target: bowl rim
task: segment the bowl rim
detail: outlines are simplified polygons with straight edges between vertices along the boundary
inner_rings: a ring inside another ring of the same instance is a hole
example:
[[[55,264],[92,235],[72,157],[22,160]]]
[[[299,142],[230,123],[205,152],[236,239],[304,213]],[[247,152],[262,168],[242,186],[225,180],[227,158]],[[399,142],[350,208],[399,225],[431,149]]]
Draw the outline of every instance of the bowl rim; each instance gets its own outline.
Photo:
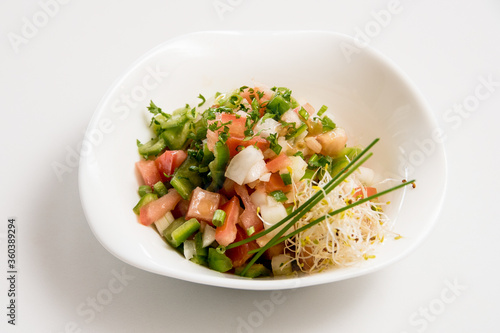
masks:
[[[326,273],[307,275],[292,278],[254,279],[222,275],[218,276],[203,276],[203,280],[197,278],[192,274],[187,274],[179,270],[167,272],[143,263],[134,261],[111,248],[97,231],[90,217],[91,204],[86,193],[85,175],[87,171],[88,159],[86,155],[80,154],[78,173],[78,184],[81,204],[88,223],[94,235],[104,248],[120,260],[130,265],[152,273],[200,284],[236,289],[249,290],[276,290],[291,289],[335,282],[368,274],[384,268],[402,259],[418,247],[433,229],[441,213],[447,187],[448,177],[448,171],[446,154],[443,142],[436,146],[441,154],[444,178],[442,186],[442,192],[433,215],[429,217],[432,221],[425,231],[418,234],[417,240],[401,252],[387,260],[375,266],[364,267],[351,271],[344,275],[338,275],[331,279]],[[104,106],[108,103],[116,89],[139,67],[148,59],[168,45],[177,41],[203,35],[228,35],[242,36],[246,35],[265,36],[290,35],[323,35],[328,38],[339,38],[351,43],[357,43],[354,37],[342,33],[322,30],[288,30],[284,31],[266,30],[258,31],[244,30],[240,31],[236,30],[209,30],[188,33],[171,38],[159,44],[140,56],[119,76],[111,84],[99,102],[86,129],[86,133],[95,127],[105,110]],[[431,124],[437,127],[437,122],[427,102],[420,91],[412,81],[392,60],[370,45],[366,45],[361,49],[392,72],[406,87],[411,93],[423,114]]]

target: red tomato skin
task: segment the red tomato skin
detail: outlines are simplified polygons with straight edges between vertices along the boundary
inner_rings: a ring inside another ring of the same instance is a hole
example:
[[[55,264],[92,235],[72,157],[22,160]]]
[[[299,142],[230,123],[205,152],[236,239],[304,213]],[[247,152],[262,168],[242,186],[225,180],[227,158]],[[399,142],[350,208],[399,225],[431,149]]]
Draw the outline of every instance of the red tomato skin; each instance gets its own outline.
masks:
[[[167,150],[161,155],[156,158],[155,163],[159,172],[163,175],[167,175],[168,180],[176,169],[184,162],[187,157],[187,153],[182,150]]]
[[[176,218],[185,217],[189,208],[189,205],[190,201],[181,198],[181,199],[172,211],[172,213],[175,219]]]
[[[239,153],[238,146],[242,146],[245,147],[253,145],[255,145],[262,151],[266,150],[269,146],[269,142],[265,139],[258,136],[246,141],[243,141],[244,138],[230,137],[227,139],[226,144],[228,146],[231,159],[234,156]]]
[[[211,224],[215,211],[218,209],[221,195],[220,194],[204,190],[198,187],[192,192],[188,210],[186,214],[186,220],[193,218],[195,218],[199,221],[203,221],[207,222]]]
[[[259,248],[259,247],[255,240],[234,248],[226,250],[225,254],[231,259],[234,267],[239,267],[244,265],[248,259],[249,259],[254,255],[247,253],[250,251]],[[246,239],[248,237],[245,231],[241,227],[237,226],[237,232],[236,236],[235,241],[236,242]]]
[[[245,185],[241,185],[235,184],[235,190],[238,196],[242,199],[245,209],[240,217],[240,224],[245,231],[253,227],[256,233],[263,229],[263,223],[257,215],[257,208],[251,200],[247,189]]]
[[[217,115],[217,120],[221,122],[222,123],[226,123],[231,122],[231,124],[226,125],[229,129],[229,136],[232,137],[239,137],[243,138],[246,136],[244,135],[245,127],[246,117],[240,116],[239,119],[236,115],[232,114],[229,114],[223,113],[218,116]],[[217,131],[222,131],[222,128]]]
[[[139,220],[141,224],[148,226],[162,217],[167,213],[173,209],[182,198],[175,189],[170,189],[168,193],[160,198],[145,205],[140,210]]]
[[[163,181],[164,178],[158,170],[154,161],[150,160],[143,160],[136,162],[136,167],[139,172],[140,173],[145,184],[151,186],[151,187],[159,181]]]
[[[353,196],[356,200],[365,198],[364,194],[363,193],[363,189],[361,188],[357,188],[354,193]],[[366,192],[366,197],[369,197],[373,195],[377,194],[377,189],[373,187],[364,187],[364,188]]]
[[[286,168],[291,164],[291,160],[290,159],[286,154],[282,153],[276,157],[268,162],[266,163],[266,167],[269,171],[273,173]]]
[[[281,177],[278,173],[272,173],[269,181],[264,183],[265,185],[265,191],[266,193],[270,193],[279,190],[283,191],[285,193],[290,192],[292,188],[291,185],[285,185],[282,178]]]
[[[220,209],[224,210],[226,214],[226,218],[224,224],[220,227],[216,227],[215,240],[221,245],[226,246],[234,242],[237,233],[236,224],[239,218],[239,210],[240,206],[239,199],[235,196],[230,200],[220,207]]]

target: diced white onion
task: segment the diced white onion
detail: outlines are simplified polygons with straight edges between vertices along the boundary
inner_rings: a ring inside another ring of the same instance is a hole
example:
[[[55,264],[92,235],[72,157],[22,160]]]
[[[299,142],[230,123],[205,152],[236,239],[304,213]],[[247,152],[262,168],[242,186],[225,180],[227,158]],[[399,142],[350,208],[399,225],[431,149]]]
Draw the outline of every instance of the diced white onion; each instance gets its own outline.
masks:
[[[250,183],[256,180],[257,180],[263,175],[268,172],[265,161],[263,159],[258,161],[249,169],[249,170],[245,178],[243,183],[245,184]]]
[[[304,139],[304,140],[308,148],[312,150],[314,153],[318,154],[321,152],[322,148],[321,144],[313,137],[308,137]]]
[[[276,133],[276,127],[280,125],[280,123],[275,120],[271,118],[268,118],[263,121],[259,120],[253,129],[254,133],[260,133],[260,136],[266,138],[264,137],[268,137],[271,134]]]
[[[267,196],[268,196],[265,192],[257,190],[250,195],[250,199],[254,204],[256,207],[260,207],[262,205],[267,205]]]
[[[202,235],[202,247],[206,247],[211,245],[215,240],[215,228],[211,227],[212,226],[207,225]]]
[[[292,274],[292,271],[291,258],[285,254],[275,255],[271,260],[271,264],[273,273],[275,276],[280,275],[288,275]]]
[[[263,221],[264,228],[267,229],[283,219],[287,214],[286,209],[282,203],[276,201],[273,197],[262,191],[257,190],[253,192],[250,196],[251,201],[255,204],[255,206],[259,207],[259,211]],[[257,242],[261,247],[265,245],[282,227],[279,228],[264,236],[257,239]]]
[[[265,182],[269,182],[271,175],[272,174],[268,172],[264,174],[258,179],[261,181]]]
[[[280,136],[279,138],[278,136],[278,144],[282,147],[282,151],[281,152],[286,154],[286,153],[293,148],[291,146],[284,136]]]
[[[235,114],[240,116],[246,118],[249,116],[248,113],[240,110],[236,112],[235,113]]]
[[[289,156],[291,162],[289,166],[292,170],[292,178],[293,182],[298,182],[304,175],[307,167],[307,163],[299,156]],[[279,171],[281,172],[279,173],[284,173],[288,172],[288,169],[284,169]]]
[[[154,223],[160,235],[163,235],[163,231],[174,221],[174,218],[171,212],[167,212],[163,217],[156,221]]]
[[[183,250],[185,258],[189,260],[190,259],[193,257],[196,251],[196,247],[195,242],[194,240],[186,240],[185,242],[184,240]]]
[[[280,203],[278,203],[274,205],[264,205],[260,206],[260,213],[264,221],[264,228],[267,229],[269,228],[287,216],[286,208]]]
[[[263,155],[261,151],[253,146],[248,146],[236,155],[230,162],[226,170],[225,175],[228,178],[234,181],[240,185],[244,184],[248,174],[254,165],[260,161],[264,162]],[[261,173],[254,179],[252,181],[257,179],[263,174]],[[264,169],[266,173],[267,170],[264,163]],[[259,164],[262,166],[262,163]]]
[[[302,123],[297,113],[296,113],[292,110],[288,110],[282,115],[281,120],[286,122],[289,123],[294,123],[296,124],[296,128],[298,128]]]
[[[373,170],[369,168],[360,166],[356,171],[358,179],[363,185],[367,186],[371,186],[374,184],[375,174]]]

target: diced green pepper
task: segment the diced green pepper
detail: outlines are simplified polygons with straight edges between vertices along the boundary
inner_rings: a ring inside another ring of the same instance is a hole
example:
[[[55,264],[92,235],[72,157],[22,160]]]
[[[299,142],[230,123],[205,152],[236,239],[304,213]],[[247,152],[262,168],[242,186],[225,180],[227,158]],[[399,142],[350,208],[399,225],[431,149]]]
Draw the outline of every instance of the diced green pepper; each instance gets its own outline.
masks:
[[[239,93],[238,89],[230,94],[228,94],[221,98],[217,100],[217,104],[222,107],[227,107],[233,109],[242,102],[242,98],[239,94]]]
[[[171,150],[178,150],[183,149],[185,145],[189,135],[191,131],[190,130],[191,122],[186,121],[183,125],[179,127],[169,128],[162,132],[160,137],[164,140],[166,146]]]
[[[152,139],[148,142],[142,145],[138,148],[139,154],[143,156],[155,156],[162,152],[167,146],[167,145],[163,137],[158,137]]]
[[[161,124],[162,129],[169,129],[181,127],[188,121],[188,118],[186,114],[181,115],[175,116],[174,116],[167,121]]]
[[[208,261],[206,256],[203,256],[195,255],[189,260],[195,263],[203,266],[208,267]]]
[[[309,169],[311,168],[306,168],[304,176],[300,179],[302,180],[307,179],[311,179],[313,178],[316,171],[317,170]]]
[[[271,275],[271,271],[261,264],[254,264],[246,271],[245,275],[241,275],[242,271],[243,271],[244,267],[239,267],[235,269],[235,274],[238,275],[250,278],[255,278],[261,276],[269,276]]]
[[[212,248],[209,248],[208,259],[209,268],[221,272],[226,272],[232,268],[233,267],[231,259],[226,256],[225,254],[219,253],[216,249]]]
[[[292,180],[291,175],[290,173],[284,173],[279,175],[281,176],[281,177],[284,183],[284,185],[290,185],[292,184]]]
[[[153,193],[146,193],[139,201],[133,209],[134,213],[139,214],[140,212],[141,207],[153,201],[158,199],[158,195]]]
[[[271,100],[267,105],[266,109],[270,112],[280,117],[287,111],[291,108],[291,104],[290,102],[285,100],[285,99],[282,95],[277,93],[274,96]]]
[[[172,238],[172,233],[185,222],[185,221],[184,217],[179,217],[181,218],[176,219],[163,231],[163,235],[169,244],[170,244],[175,247],[179,247],[177,246],[179,245],[175,246],[172,244],[175,243]]]
[[[158,181],[157,183],[153,185],[154,192],[160,197],[161,197],[167,194],[168,191],[166,187],[163,183],[164,182]]]
[[[176,248],[180,245],[186,240],[200,228],[200,224],[195,218],[189,219],[191,220],[185,221],[182,217],[182,221],[181,219],[174,220],[164,232],[164,236],[171,245]]]
[[[277,202],[285,202],[287,200],[287,196],[285,195],[283,191],[279,190],[278,190],[271,192],[269,195],[273,197]]]
[[[296,138],[301,134],[308,128],[306,124],[303,124],[300,126],[294,131],[289,134],[288,134],[284,137],[288,140]]]
[[[138,190],[138,193],[140,197],[142,197],[148,193],[152,193],[153,191],[149,185],[141,185]]]
[[[360,148],[354,147],[346,147],[339,153],[338,157],[334,158],[331,163],[329,170],[328,170],[332,176],[333,176],[337,175],[340,171],[348,165],[350,161],[354,159],[362,150]]]
[[[152,123],[152,128],[155,134],[158,135],[163,131],[162,127],[164,123],[168,121],[169,118],[162,114],[157,114],[153,119],[151,125]]]
[[[225,169],[229,160],[229,150],[227,146],[220,141],[217,141],[214,148],[214,154],[215,158],[209,165],[210,173],[212,180],[211,184],[208,186],[207,190],[213,192],[217,192],[222,186],[224,182],[225,178]]]
[[[203,247],[203,234],[200,232],[198,232],[195,236],[195,247],[196,251],[195,255],[197,256],[206,257],[208,256],[208,249],[207,247]]]
[[[327,111],[328,107],[324,105],[322,105],[322,107],[318,110],[317,115],[319,117],[321,117],[324,113],[325,112]]]
[[[201,164],[204,166],[208,166],[210,162],[214,160],[215,156],[214,156],[213,152],[210,151],[207,144],[205,143],[204,142],[203,149],[203,158]]]
[[[194,166],[198,166],[198,163],[194,157],[188,156],[187,158],[180,167],[176,169],[170,182],[170,183],[177,191],[183,198],[187,200],[192,191],[197,187],[202,185],[202,179],[198,172],[190,170],[190,167]]]
[[[336,124],[328,117],[326,116],[324,116],[320,119],[323,126],[323,132],[326,132],[332,130],[336,128]]]

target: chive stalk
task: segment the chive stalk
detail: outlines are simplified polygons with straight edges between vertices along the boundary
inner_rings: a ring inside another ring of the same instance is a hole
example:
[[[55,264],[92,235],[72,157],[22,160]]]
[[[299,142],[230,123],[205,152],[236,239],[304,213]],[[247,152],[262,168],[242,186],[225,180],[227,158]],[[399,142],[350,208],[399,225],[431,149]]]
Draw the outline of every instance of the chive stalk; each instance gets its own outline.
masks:
[[[318,203],[330,192],[349,176],[351,174],[368,159],[373,155],[370,153],[353,166],[341,176],[336,179],[332,184],[331,180],[323,189],[323,191],[319,191],[314,195],[310,198],[315,198],[307,206],[303,208],[299,214],[298,214],[279,231],[277,233],[265,246],[260,248],[256,255],[252,258],[243,271],[241,275],[245,275],[246,271],[257,261],[264,252],[275,244],[278,239],[282,236],[301,218],[311,209]],[[266,233],[270,231],[275,227],[279,227],[287,222],[284,218],[285,222],[279,222],[272,227],[266,230]],[[306,205],[304,203],[301,207]],[[306,203],[310,201],[308,200]],[[317,196],[315,195],[320,194]]]
[[[295,210],[289,215],[274,225],[269,228],[262,231],[241,241],[230,244],[226,247],[228,249],[236,247],[257,239],[274,230],[291,219],[301,214],[300,219],[305,213],[311,209],[310,204],[319,197],[322,197],[316,202],[318,202],[322,199],[324,194],[329,194],[328,188],[335,183],[337,179],[341,177],[342,173],[346,171],[350,168],[367,152],[380,140],[377,138],[371,143],[361,152],[347,165],[338,173],[332,178],[329,183],[324,186],[324,191],[320,191],[315,194],[310,198],[303,204]],[[309,207],[305,212],[301,212],[308,207]]]
[[[217,209],[214,214],[213,216],[212,223],[214,226],[219,227],[223,226],[226,216],[225,210]]]
[[[411,180],[388,189],[377,193],[373,195],[359,200],[351,204],[331,212],[317,219],[310,222],[306,225],[299,228],[289,234],[283,236],[269,247],[280,243],[319,223],[328,218],[350,209],[354,207],[381,196],[406,186],[415,182],[415,180]],[[252,250],[248,252],[250,254],[258,252],[258,248],[257,250]]]

